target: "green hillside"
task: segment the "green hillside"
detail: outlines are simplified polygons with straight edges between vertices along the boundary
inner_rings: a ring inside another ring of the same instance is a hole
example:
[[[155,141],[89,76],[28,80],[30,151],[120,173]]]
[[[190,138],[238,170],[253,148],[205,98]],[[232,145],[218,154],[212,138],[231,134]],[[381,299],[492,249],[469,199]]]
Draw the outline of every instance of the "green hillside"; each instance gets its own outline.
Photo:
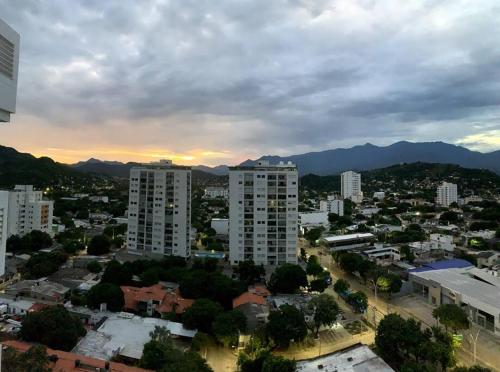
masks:
[[[25,153],[21,153],[12,148],[0,146],[0,188],[10,188],[17,184],[31,184],[38,188],[51,187],[51,186],[64,185],[68,186],[73,185],[90,186],[102,180],[103,176],[90,175],[79,172],[64,164],[58,163],[47,157],[43,157],[37,158],[30,154]]]

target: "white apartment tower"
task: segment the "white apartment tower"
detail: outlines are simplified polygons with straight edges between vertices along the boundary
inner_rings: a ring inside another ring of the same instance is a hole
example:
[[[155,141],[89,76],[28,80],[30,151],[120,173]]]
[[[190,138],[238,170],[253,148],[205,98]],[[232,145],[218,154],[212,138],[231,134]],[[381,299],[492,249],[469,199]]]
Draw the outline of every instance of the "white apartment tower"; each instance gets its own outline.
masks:
[[[8,215],[7,232],[8,236],[14,235],[23,236],[34,230],[38,230],[50,234],[52,233],[53,211],[53,201],[43,200],[43,191],[34,190],[33,185],[16,185],[14,190],[6,191],[8,194]]]
[[[457,185],[452,183],[444,182],[437,188],[437,194],[436,203],[441,206],[448,207],[453,203],[457,203],[458,201]]]
[[[130,175],[127,245],[129,252],[155,257],[170,256],[190,257],[191,203],[191,167],[173,165],[170,160],[163,160],[159,162],[131,168]]]
[[[18,73],[19,51],[20,35],[10,27],[10,26],[0,19],[0,122],[6,122],[10,121],[10,115],[15,112],[16,106],[17,85]]]
[[[7,222],[8,216],[8,203],[9,195],[8,191],[0,191],[0,276],[3,276],[5,273],[5,264],[6,248],[6,244],[8,236]]]
[[[362,200],[363,195],[361,189],[361,174],[351,171],[346,171],[341,174],[341,194],[344,199],[350,199],[354,202],[360,203]]]
[[[297,168],[294,164],[281,162],[276,165],[271,165],[266,161],[261,161],[255,166],[243,166],[229,167],[229,232],[230,262],[234,265],[241,261],[252,260],[257,264],[276,265],[287,263],[297,263],[298,200],[298,173]]]
[[[338,198],[335,196],[328,196],[327,200],[321,200],[320,203],[320,211],[325,212],[329,214],[335,214],[339,216],[343,216],[344,214],[344,203],[343,199]]]

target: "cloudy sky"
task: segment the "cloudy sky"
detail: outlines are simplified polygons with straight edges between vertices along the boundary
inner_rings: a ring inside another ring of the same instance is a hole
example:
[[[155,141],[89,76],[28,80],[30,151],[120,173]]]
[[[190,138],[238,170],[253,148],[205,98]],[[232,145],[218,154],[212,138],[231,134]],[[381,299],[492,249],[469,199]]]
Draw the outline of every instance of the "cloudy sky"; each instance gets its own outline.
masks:
[[[230,164],[267,154],[285,155],[367,143],[386,145],[399,140],[422,141],[442,140],[482,151],[498,150],[500,146],[500,2],[496,0],[434,0],[422,1],[380,0],[105,0],[0,0],[0,17],[21,33],[21,50],[17,113],[11,123],[0,127],[0,144],[67,162],[91,158],[147,161],[165,157],[184,164]]]

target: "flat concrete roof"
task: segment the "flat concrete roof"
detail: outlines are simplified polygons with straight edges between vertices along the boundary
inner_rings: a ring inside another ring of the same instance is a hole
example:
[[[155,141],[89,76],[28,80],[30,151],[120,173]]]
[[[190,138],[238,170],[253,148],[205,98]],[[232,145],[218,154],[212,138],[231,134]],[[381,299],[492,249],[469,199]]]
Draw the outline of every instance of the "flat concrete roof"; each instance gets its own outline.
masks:
[[[336,352],[312,359],[305,360],[297,362],[297,372],[318,372],[316,371],[332,372],[336,371],[341,372],[392,372],[394,371],[384,360],[379,357],[366,345],[357,344],[351,347]]]
[[[156,326],[167,328],[173,336],[181,336],[191,338],[195,336],[198,330],[189,330],[183,327],[181,323],[173,322],[156,318],[144,318],[131,314],[127,318],[126,314],[115,314],[105,320],[96,332],[89,332],[78,344],[74,349],[73,352],[91,357],[109,360],[116,353],[120,355],[134,359],[140,359],[142,355],[144,344],[151,339],[150,334]]]
[[[328,236],[321,239],[325,241],[328,243],[340,242],[353,240],[362,239],[366,239],[375,238],[375,236],[371,233],[359,233],[355,234],[351,234],[332,236]]]
[[[420,272],[410,272],[410,278],[413,276],[427,280],[433,281],[439,283],[441,286],[453,291],[462,295],[462,302],[467,303],[476,302],[480,302],[496,309],[496,313],[500,312],[500,288],[470,277],[471,273],[464,269],[443,269],[441,270],[435,270]]]

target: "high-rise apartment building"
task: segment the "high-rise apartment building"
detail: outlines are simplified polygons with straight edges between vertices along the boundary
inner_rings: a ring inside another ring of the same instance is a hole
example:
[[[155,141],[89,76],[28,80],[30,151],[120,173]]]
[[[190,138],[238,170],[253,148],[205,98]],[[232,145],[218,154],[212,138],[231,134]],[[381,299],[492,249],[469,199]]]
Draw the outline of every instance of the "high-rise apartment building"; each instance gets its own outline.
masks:
[[[298,174],[297,167],[291,163],[271,165],[266,161],[261,161],[255,166],[243,166],[229,167],[229,232],[230,262],[234,265],[241,261],[252,260],[257,264],[272,265],[277,265],[285,263],[297,263],[298,200]]]
[[[19,34],[3,21],[0,18],[0,122],[6,122],[10,121],[10,114],[15,112],[16,104],[18,70],[20,37]]]
[[[343,216],[344,214],[344,203],[343,199],[341,199],[335,196],[328,196],[327,200],[321,200],[320,203],[320,211],[325,212],[329,214],[335,214],[339,216]]]
[[[0,191],[0,276],[4,275],[5,271],[6,244],[8,236],[7,222],[8,216],[8,202],[9,196],[8,191]]]
[[[14,190],[5,191],[8,195],[7,199],[3,198],[0,202],[8,210],[7,227],[7,236],[15,235],[22,236],[34,230],[38,230],[52,235],[53,209],[53,201],[43,200],[43,191],[35,190],[32,185],[16,185]]]
[[[439,186],[438,185],[437,192],[436,203],[441,206],[448,207],[453,203],[457,203],[458,201],[457,185],[452,183],[444,182]]]
[[[350,199],[354,202],[358,203],[362,201],[363,195],[361,189],[361,174],[351,171],[346,171],[341,174],[341,194],[344,199]]]
[[[170,255],[185,257],[190,257],[191,209],[191,167],[173,165],[170,160],[163,160],[159,162],[131,168],[130,175],[127,244],[129,252],[155,257]]]

